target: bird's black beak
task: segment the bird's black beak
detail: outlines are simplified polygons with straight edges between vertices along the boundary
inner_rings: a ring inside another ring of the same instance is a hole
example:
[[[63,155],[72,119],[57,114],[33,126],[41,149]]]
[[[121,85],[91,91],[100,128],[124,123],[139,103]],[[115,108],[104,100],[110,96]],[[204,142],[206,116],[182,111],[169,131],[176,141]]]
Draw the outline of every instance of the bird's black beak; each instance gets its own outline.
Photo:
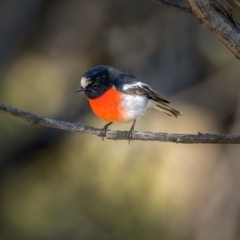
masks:
[[[77,88],[74,92],[76,93],[77,92],[84,91],[84,90],[81,86]]]

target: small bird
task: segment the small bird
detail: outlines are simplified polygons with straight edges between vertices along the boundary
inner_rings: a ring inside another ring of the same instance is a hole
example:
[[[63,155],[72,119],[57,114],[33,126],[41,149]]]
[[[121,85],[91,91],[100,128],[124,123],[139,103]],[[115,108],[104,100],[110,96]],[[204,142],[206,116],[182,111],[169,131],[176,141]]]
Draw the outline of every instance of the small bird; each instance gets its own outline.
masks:
[[[147,84],[142,82],[136,77],[130,73],[119,70],[110,66],[101,65],[93,68],[84,73],[84,74],[80,81],[80,87],[75,90],[75,92],[83,91],[88,99],[91,107],[96,116],[103,120],[110,122],[101,129],[100,135],[104,140],[108,127],[114,122],[121,122],[125,123],[129,122],[133,122],[132,126],[128,134],[129,143],[132,139],[132,136],[136,120],[140,118],[144,115],[147,108],[154,108],[174,117],[181,116],[180,112],[168,106],[169,102],[163,98]]]

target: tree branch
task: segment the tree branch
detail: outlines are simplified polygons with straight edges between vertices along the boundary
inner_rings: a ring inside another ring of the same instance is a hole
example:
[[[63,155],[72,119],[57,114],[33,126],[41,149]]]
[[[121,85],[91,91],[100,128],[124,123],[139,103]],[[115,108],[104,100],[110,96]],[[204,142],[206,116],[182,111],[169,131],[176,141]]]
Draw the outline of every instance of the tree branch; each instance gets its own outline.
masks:
[[[239,12],[240,12],[240,3],[236,0],[227,0],[227,2]]]
[[[202,133],[194,134],[172,134],[162,133],[140,132],[133,132],[133,140],[155,141],[164,142],[185,143],[192,144],[197,143],[220,144],[240,144],[240,135],[229,135],[223,134],[219,135],[213,134],[200,134]],[[0,103],[0,111],[20,118],[32,124],[36,124],[63,130],[79,132],[94,135],[99,136],[101,129],[98,129],[78,123],[77,124],[63,121],[60,121],[43,117],[27,112],[22,111]],[[128,140],[128,131],[107,131],[107,135],[106,138],[114,140]]]
[[[166,5],[166,6],[174,8],[180,11],[182,11],[188,13],[192,13],[191,8],[185,7],[169,2],[166,0],[151,0],[154,2],[162,5]]]
[[[232,12],[232,9],[224,5],[221,1],[217,0],[187,0],[190,6],[190,8],[180,6],[176,4],[168,2],[168,0],[151,0],[157,3],[172,7],[178,10],[193,14],[200,22],[200,24],[212,30],[224,45],[240,60],[240,29],[239,24],[236,20]],[[233,0],[227,0],[230,5],[240,11],[240,4]]]
[[[236,57],[240,59],[240,31],[238,27],[238,23],[236,23],[234,17],[230,17],[231,13],[227,12],[217,4],[217,1],[207,0],[188,0],[192,10],[192,12],[202,25],[212,30],[217,36],[220,40]]]

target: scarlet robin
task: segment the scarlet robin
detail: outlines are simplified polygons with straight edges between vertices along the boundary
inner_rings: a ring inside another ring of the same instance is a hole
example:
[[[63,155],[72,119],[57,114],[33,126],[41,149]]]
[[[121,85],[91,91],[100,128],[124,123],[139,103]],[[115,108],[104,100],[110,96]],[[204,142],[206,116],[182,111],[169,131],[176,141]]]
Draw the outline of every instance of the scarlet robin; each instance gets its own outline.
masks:
[[[128,134],[129,141],[132,140],[132,135],[136,121],[144,115],[147,108],[154,108],[174,117],[181,115],[180,112],[168,106],[169,102],[163,98],[147,84],[140,81],[138,78],[131,74],[109,66],[99,65],[85,72],[80,82],[80,87],[74,91],[76,92],[83,91],[88,99],[93,112],[101,119],[110,122],[101,129],[100,136],[104,139],[109,125],[115,122],[134,122]]]

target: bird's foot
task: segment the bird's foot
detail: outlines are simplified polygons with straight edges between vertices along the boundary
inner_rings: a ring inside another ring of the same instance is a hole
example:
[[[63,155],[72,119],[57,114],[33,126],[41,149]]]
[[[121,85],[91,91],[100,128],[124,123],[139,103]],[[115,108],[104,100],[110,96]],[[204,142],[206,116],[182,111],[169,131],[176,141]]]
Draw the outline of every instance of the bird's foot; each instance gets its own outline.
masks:
[[[133,136],[134,128],[136,120],[133,122],[133,124],[130,130],[127,135],[127,139],[129,140],[128,142],[130,145],[131,140],[133,143]]]
[[[133,132],[135,131],[131,130],[130,130],[127,135],[128,142],[130,145],[131,140],[133,143]]]
[[[99,135],[102,139],[103,141],[106,136],[108,127],[108,126],[112,124],[112,122],[111,122],[107,124],[101,129],[101,130]]]

